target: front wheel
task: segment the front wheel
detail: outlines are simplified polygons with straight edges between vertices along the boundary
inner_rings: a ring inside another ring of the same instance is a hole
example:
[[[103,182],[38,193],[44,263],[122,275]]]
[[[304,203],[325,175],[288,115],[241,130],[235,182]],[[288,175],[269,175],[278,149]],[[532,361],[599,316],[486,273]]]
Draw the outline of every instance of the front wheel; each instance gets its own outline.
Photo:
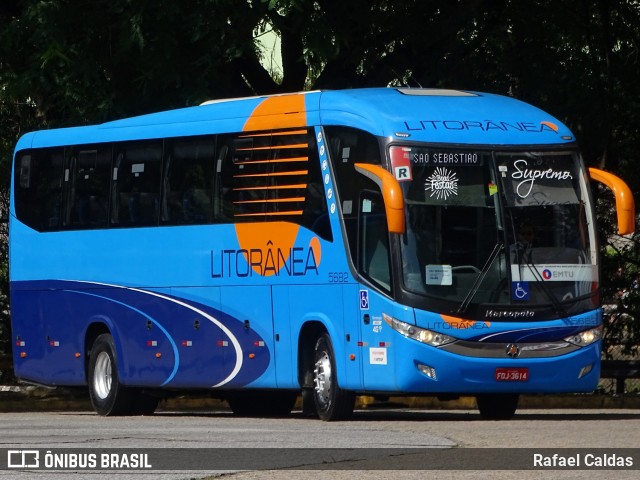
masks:
[[[355,403],[355,395],[351,392],[346,391],[340,388],[338,384],[337,373],[334,353],[330,337],[325,333],[317,339],[314,350],[313,381],[314,386],[313,395],[315,406],[319,418],[325,421],[330,421],[347,419],[352,415]]]
[[[121,385],[119,381],[116,352],[113,337],[109,334],[102,334],[97,337],[91,349],[89,360],[88,378],[90,399],[94,410],[99,414],[105,416],[125,415],[131,412],[134,406],[135,400],[134,392]]]
[[[517,409],[519,398],[519,394],[483,394],[476,397],[477,404],[481,417],[486,420],[508,420],[513,417]]]

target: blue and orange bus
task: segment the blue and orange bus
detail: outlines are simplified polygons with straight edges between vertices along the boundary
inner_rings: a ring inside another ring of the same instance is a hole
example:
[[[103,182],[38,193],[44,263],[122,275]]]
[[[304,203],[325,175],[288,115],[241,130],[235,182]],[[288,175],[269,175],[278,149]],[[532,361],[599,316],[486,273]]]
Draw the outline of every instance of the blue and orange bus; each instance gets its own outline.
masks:
[[[584,168],[573,134],[557,118],[513,98],[459,90],[382,88],[311,92],[208,102],[199,106],[89,126],[32,132],[20,138],[15,150],[10,211],[10,282],[15,374],[24,381],[51,386],[87,386],[94,409],[101,415],[151,414],[163,394],[205,390],[228,401],[234,413],[255,415],[287,415],[301,393],[303,409],[329,421],[351,416],[356,395],[474,395],[483,418],[504,419],[515,414],[520,393],[591,392],[599,382],[602,324],[599,294],[598,247],[590,178],[607,184],[615,193],[620,233],[634,229],[634,202],[625,183],[605,171]]]

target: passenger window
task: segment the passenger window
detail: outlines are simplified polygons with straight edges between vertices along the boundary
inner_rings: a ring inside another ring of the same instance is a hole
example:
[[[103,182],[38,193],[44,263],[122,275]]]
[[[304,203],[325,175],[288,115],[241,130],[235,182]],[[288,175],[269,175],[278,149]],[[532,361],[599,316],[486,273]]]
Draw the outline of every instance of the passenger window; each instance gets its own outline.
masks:
[[[66,204],[64,226],[70,228],[107,228],[108,216],[109,196],[111,165],[111,145],[97,145],[95,146],[81,146],[68,149],[67,154],[67,164],[65,171]]]
[[[215,143],[213,138],[173,141],[167,144],[165,156],[165,173],[162,218],[163,223],[172,225],[189,224],[204,224],[213,222],[213,177]]]
[[[61,225],[62,202],[62,190],[64,151],[61,147],[53,149],[35,149],[19,153],[16,164],[15,181],[15,205],[17,218],[30,227],[40,231],[50,231],[57,230]]]
[[[114,153],[114,160],[111,222],[112,226],[150,226],[158,224],[158,219],[160,200],[160,186],[162,151],[162,142],[143,142],[118,145]]]

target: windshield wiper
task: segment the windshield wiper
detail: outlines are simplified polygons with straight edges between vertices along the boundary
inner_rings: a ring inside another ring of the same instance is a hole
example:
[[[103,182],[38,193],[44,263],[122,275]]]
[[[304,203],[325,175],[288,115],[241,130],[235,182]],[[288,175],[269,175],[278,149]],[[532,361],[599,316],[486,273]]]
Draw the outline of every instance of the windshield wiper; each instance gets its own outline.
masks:
[[[519,254],[517,259],[518,263],[523,262],[529,269],[536,280],[536,282],[550,301],[558,315],[567,316],[567,313],[553,293],[549,288],[541,273],[531,259],[531,248],[526,249],[521,256]]]
[[[480,271],[468,293],[456,311],[456,313],[464,313],[468,308],[473,298],[479,289],[490,268],[500,252],[504,249],[504,244],[498,241],[495,245],[491,253],[487,259],[481,271]]]

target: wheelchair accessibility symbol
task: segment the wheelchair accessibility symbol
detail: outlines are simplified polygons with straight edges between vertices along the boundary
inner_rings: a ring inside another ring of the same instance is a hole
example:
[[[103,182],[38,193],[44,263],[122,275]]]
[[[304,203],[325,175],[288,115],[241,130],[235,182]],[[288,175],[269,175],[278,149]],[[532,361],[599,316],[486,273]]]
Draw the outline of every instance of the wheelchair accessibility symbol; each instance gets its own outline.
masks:
[[[369,308],[369,301],[368,290],[361,290],[359,291],[360,297],[360,309],[364,310],[368,310]]]
[[[529,282],[519,281],[521,282],[512,282],[512,300],[529,300]]]

